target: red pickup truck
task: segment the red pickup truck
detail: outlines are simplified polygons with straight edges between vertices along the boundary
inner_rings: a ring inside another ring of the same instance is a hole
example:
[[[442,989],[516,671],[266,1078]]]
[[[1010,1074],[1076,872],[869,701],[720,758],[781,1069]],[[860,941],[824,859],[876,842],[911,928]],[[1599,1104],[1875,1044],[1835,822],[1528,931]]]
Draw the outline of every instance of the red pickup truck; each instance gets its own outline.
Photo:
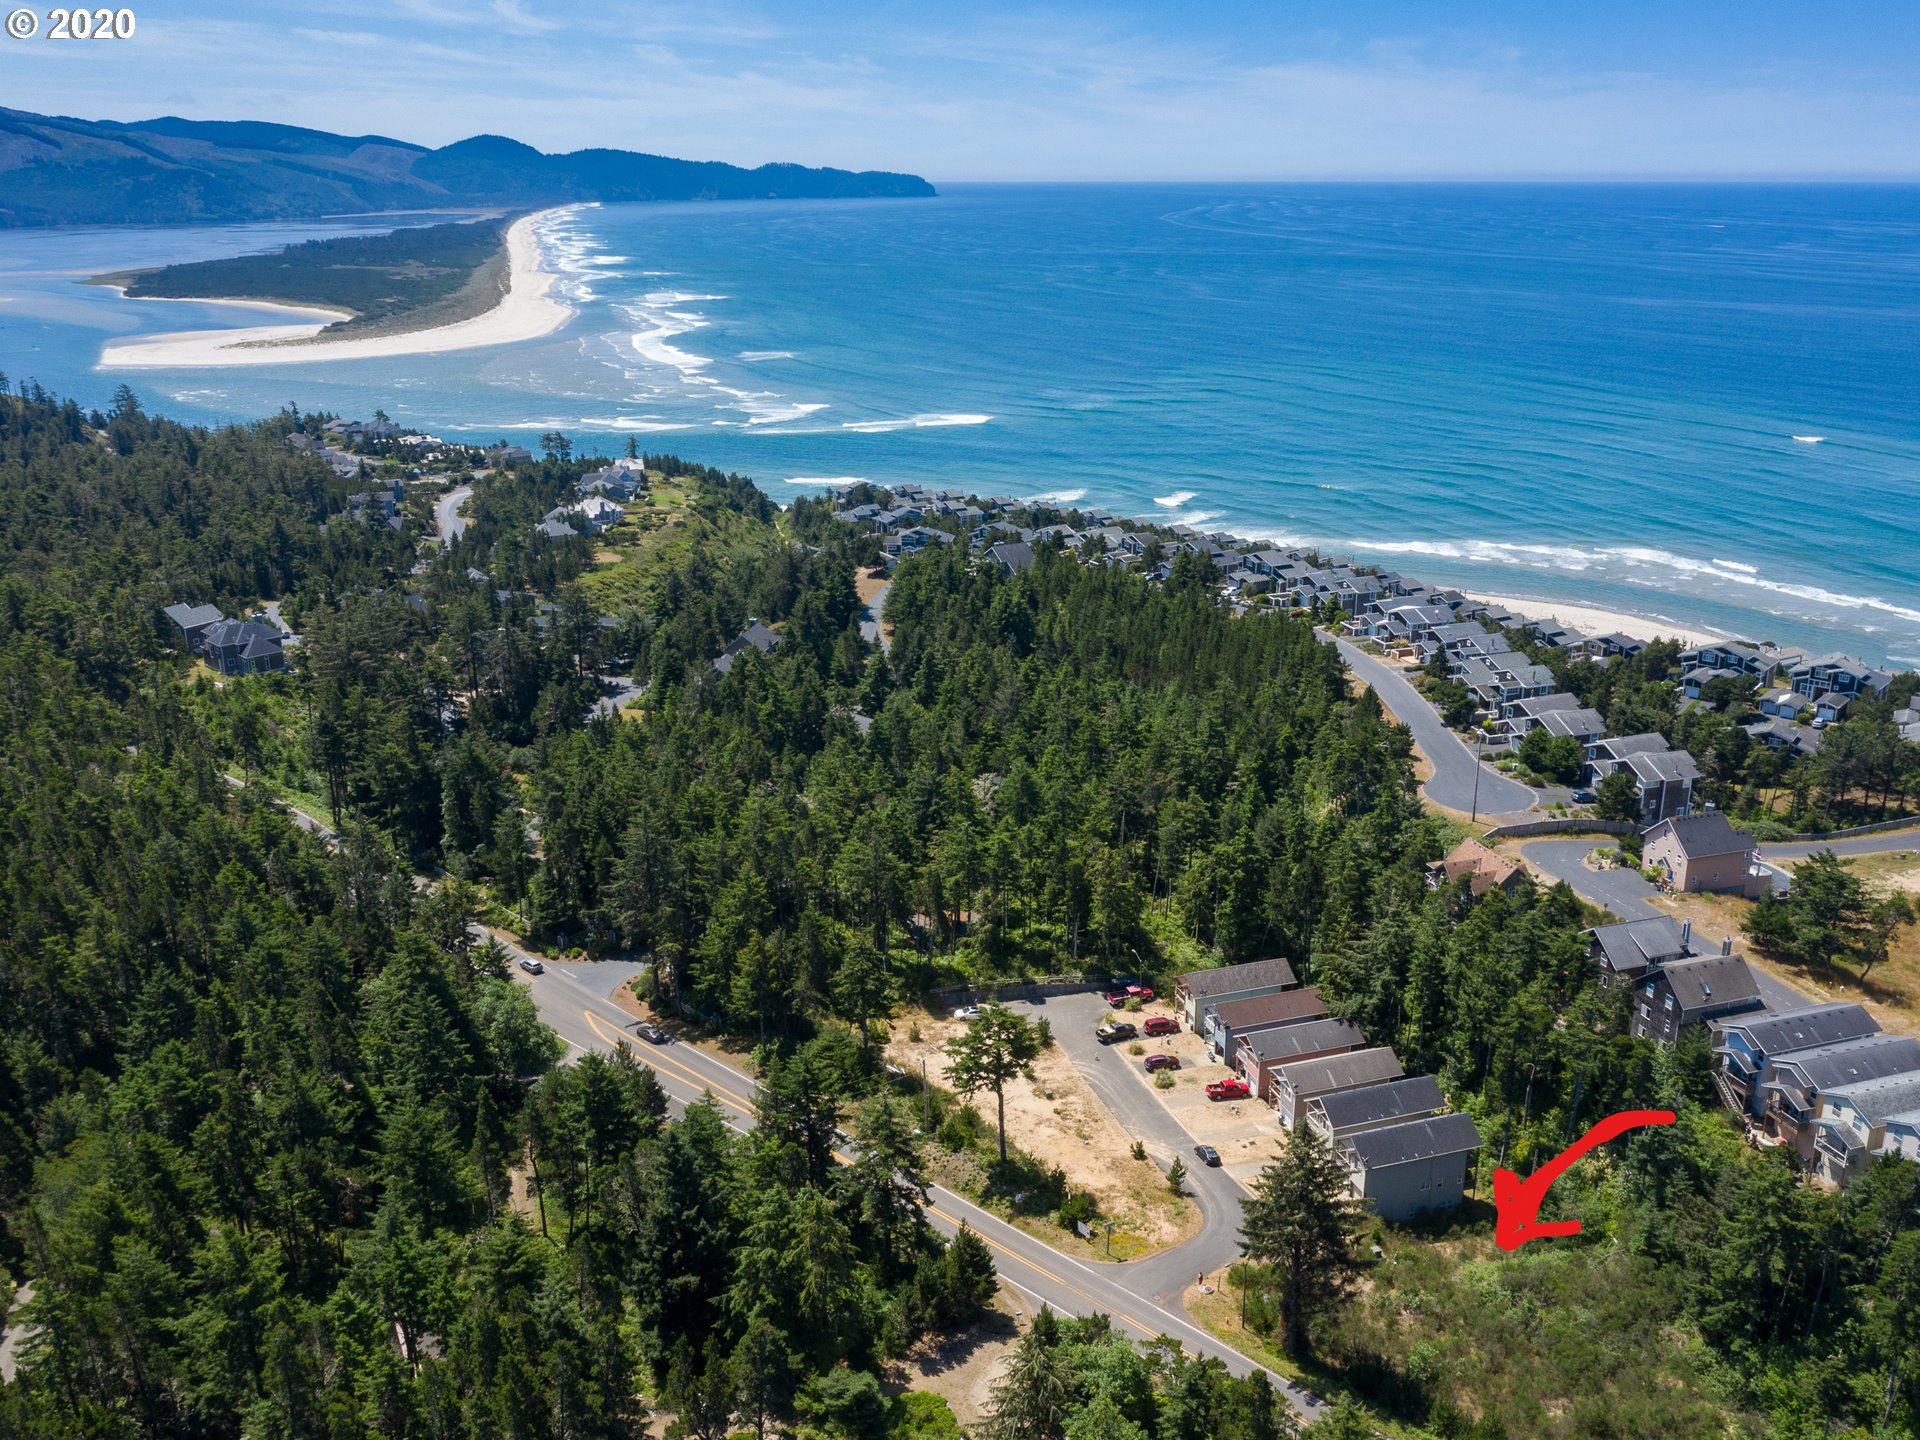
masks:
[[[1155,993],[1152,987],[1134,984],[1130,984],[1106,993],[1104,997],[1112,1008],[1121,1008],[1134,999],[1144,1003],[1155,999]]]
[[[1248,1098],[1250,1091],[1248,1084],[1242,1079],[1235,1077],[1205,1085],[1205,1092],[1209,1099],[1215,1101]]]

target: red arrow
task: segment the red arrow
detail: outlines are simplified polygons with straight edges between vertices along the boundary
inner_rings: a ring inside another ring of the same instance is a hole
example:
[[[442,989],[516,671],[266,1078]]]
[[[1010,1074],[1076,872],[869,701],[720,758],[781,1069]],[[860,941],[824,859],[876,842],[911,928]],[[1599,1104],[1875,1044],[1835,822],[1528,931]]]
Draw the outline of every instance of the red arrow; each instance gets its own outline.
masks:
[[[1523,1180],[1511,1170],[1497,1168],[1492,1179],[1496,1209],[1495,1240],[1501,1248],[1511,1251],[1533,1239],[1579,1234],[1583,1224],[1578,1220],[1539,1222],[1536,1216],[1551,1184],[1587,1152],[1635,1127],[1674,1124],[1676,1115],[1668,1110],[1633,1110],[1612,1114],[1596,1124],[1566,1151]]]

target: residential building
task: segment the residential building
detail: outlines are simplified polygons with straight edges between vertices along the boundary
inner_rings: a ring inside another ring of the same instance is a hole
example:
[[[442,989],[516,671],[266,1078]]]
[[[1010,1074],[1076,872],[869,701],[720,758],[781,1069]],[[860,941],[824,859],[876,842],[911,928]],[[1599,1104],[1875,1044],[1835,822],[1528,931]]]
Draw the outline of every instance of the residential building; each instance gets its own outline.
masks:
[[[1835,1046],[1881,1033],[1879,1025],[1860,1004],[1849,1002],[1839,1002],[1732,1018],[1712,1023],[1715,1053],[1720,1057],[1718,1080],[1725,1103],[1756,1118],[1763,1114],[1763,1088],[1772,1078],[1774,1065],[1792,1055],[1820,1047]]]
[[[225,617],[217,606],[210,604],[191,606],[181,602],[164,607],[163,613],[179,632],[179,643],[184,650],[197,653],[200,641],[209,627],[222,621]]]
[[[1445,1109],[1445,1101],[1436,1079],[1428,1074],[1321,1095],[1308,1102],[1306,1124],[1325,1139],[1334,1141],[1364,1130],[1376,1129],[1436,1115]]]
[[[1336,1142],[1336,1151],[1348,1168],[1350,1192],[1386,1220],[1405,1220],[1424,1211],[1455,1208],[1463,1199],[1474,1155],[1483,1142],[1472,1118],[1456,1112],[1351,1133]]]
[[[745,629],[732,641],[714,661],[714,669],[721,675],[728,674],[739,656],[750,648],[764,654],[779,645],[781,637],[755,618],[750,619]]]
[[[1788,672],[1792,689],[1814,700],[1831,692],[1850,696],[1867,695],[1877,698],[1886,695],[1892,677],[1854,657],[1841,654],[1827,654],[1804,659],[1793,665]]]
[[[1233,1062],[1253,1093],[1264,1101],[1270,1099],[1270,1084],[1273,1071],[1292,1062],[1348,1052],[1364,1047],[1365,1039],[1358,1026],[1345,1019],[1322,1018],[1245,1035],[1237,1041]]]
[[[1175,980],[1174,1003],[1179,1008],[1186,1030],[1205,1036],[1214,1008],[1219,1004],[1293,989],[1298,983],[1290,964],[1280,957],[1190,972]]]
[[[230,676],[283,671],[286,667],[282,633],[272,625],[257,621],[222,619],[204,630],[196,648],[221,674]]]
[[[1524,871],[1518,864],[1497,854],[1476,839],[1468,838],[1441,860],[1429,863],[1425,869],[1428,888],[1437,888],[1470,876],[1470,893],[1476,897],[1495,887],[1509,892],[1522,882]]]
[[[1646,830],[1642,864],[1662,873],[1664,885],[1679,893],[1731,893],[1753,898],[1770,891],[1771,875],[1759,862],[1752,834],[1734,830],[1721,812],[1709,811],[1696,815],[1674,816]]]
[[[985,558],[989,564],[998,568],[1002,574],[1008,577],[1032,568],[1035,562],[1034,553],[1030,544],[1025,542],[1003,542],[992,545],[985,553]]]
[[[1225,1002],[1214,1006],[1203,1034],[1212,1058],[1232,1057],[1240,1038],[1266,1030],[1322,1018],[1329,1013],[1318,989],[1307,987]]]
[[[1297,1061],[1276,1067],[1270,1077],[1268,1098],[1283,1129],[1293,1129],[1306,1120],[1308,1104],[1318,1097],[1399,1079],[1405,1074],[1394,1051],[1384,1046],[1345,1052],[1318,1059]]]
[[[1764,1132],[1793,1146],[1809,1167],[1815,1166],[1815,1122],[1824,1095],[1837,1087],[1901,1075],[1920,1074],[1920,1038],[1878,1034],[1833,1045],[1817,1046],[1774,1058],[1757,1092],[1758,1117]]]
[[[1588,955],[1595,965],[1601,986],[1637,983],[1648,969],[1693,956],[1690,921],[1679,923],[1663,916],[1597,926],[1585,932],[1589,941]]]
[[[1637,984],[1630,1033],[1671,1045],[1686,1026],[1765,1008],[1755,977],[1744,959],[1731,953],[1730,940],[1722,954],[1673,960],[1649,969]]]
[[[1844,1185],[1877,1156],[1894,1155],[1910,1160],[1920,1159],[1920,1073],[1906,1073],[1837,1085],[1823,1093],[1814,1124],[1815,1173],[1830,1184]]]

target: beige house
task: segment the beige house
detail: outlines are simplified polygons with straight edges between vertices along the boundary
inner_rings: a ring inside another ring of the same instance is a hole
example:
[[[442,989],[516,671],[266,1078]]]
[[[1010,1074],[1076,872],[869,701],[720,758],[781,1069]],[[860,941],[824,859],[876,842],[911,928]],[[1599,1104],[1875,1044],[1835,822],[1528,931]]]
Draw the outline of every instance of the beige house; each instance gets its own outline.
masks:
[[[1752,899],[1766,893],[1772,881],[1769,872],[1759,863],[1752,834],[1734,830],[1721,812],[1710,811],[1703,814],[1669,817],[1646,831],[1642,863],[1660,872],[1663,884],[1676,893],[1733,893]]]

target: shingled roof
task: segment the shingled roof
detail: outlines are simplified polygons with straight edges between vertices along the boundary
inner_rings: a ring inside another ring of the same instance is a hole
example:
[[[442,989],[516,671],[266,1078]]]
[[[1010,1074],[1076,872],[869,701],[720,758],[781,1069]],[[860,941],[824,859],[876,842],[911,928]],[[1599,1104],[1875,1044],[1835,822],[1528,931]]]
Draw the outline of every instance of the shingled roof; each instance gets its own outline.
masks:
[[[1178,984],[1189,994],[1201,1000],[1213,995],[1260,988],[1272,985],[1292,987],[1297,981],[1290,965],[1285,959],[1274,958],[1191,972],[1178,977]]]

